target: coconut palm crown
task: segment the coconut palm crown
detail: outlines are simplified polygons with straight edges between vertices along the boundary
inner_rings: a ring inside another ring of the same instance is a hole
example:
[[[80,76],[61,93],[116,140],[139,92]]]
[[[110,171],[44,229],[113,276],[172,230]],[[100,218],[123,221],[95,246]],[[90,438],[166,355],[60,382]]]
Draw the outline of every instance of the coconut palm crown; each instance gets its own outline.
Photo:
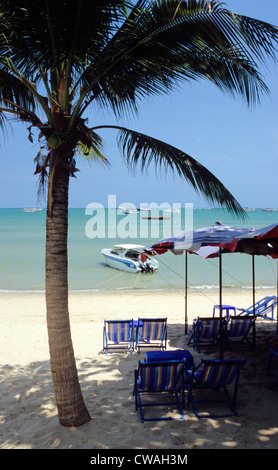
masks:
[[[128,111],[138,112],[139,101],[155,95],[171,92],[175,86],[185,81],[207,79],[223,91],[242,96],[249,106],[257,102],[268,90],[258,70],[258,64],[275,56],[278,31],[276,27],[265,22],[232,13],[217,0],[140,0],[136,3],[127,0],[0,0],[0,123],[4,125],[6,118],[12,117],[27,123],[28,137],[33,141],[35,129],[41,146],[35,160],[35,170],[42,184],[48,183],[46,234],[46,302],[51,368],[60,424],[67,426],[79,426],[90,419],[80,388],[71,338],[68,307],[67,258],[67,217],[69,177],[77,174],[76,154],[86,157],[96,157],[107,163],[99,130],[108,126],[119,131],[118,143],[124,159],[131,168],[139,163],[143,169],[152,164],[171,169],[212,202],[216,202],[237,214],[243,214],[243,209],[226,187],[206,168],[182,150],[133,129],[108,124],[94,126],[93,119],[101,109],[111,109],[117,118],[123,118]]]

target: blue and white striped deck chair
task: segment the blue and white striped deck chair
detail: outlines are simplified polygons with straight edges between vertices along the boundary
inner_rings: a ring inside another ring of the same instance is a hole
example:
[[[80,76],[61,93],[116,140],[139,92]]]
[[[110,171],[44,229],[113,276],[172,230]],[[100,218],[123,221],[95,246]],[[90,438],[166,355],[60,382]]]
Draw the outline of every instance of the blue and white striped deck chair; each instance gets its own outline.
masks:
[[[129,320],[104,320],[103,341],[103,349],[107,354],[109,349],[119,350],[122,349],[129,349],[131,354],[134,348],[134,336],[133,319]]]
[[[136,412],[139,408],[142,422],[149,421],[179,419],[184,420],[184,415],[182,410],[184,394],[184,370],[185,362],[179,360],[177,361],[149,362],[139,362],[138,369],[134,371],[135,385],[134,383],[135,405]],[[159,407],[158,406],[166,408],[168,414],[168,408],[171,407],[176,406],[179,413],[177,416],[173,416],[173,409],[171,412],[171,416],[167,415],[158,417],[153,415],[151,411],[149,413],[149,417],[145,417],[143,408]],[[180,377],[182,381],[181,390],[182,403],[177,390],[178,381],[180,387]],[[162,401],[161,395],[163,397],[166,393],[168,397],[168,400]],[[157,399],[159,395],[160,400],[158,401],[153,400],[154,395]],[[143,401],[143,394],[145,395],[144,402]]]
[[[136,348],[138,349],[138,353],[140,352],[140,348],[144,347],[151,348],[157,348],[166,349],[167,343],[167,318],[154,318],[156,319],[148,318],[139,318],[136,330]]]
[[[245,316],[230,316],[230,318],[226,332],[226,338],[229,344],[234,344],[239,343],[237,344],[247,343],[254,347],[255,345],[255,324],[256,316],[252,315],[247,315]]]
[[[242,308],[238,309],[240,311],[239,316],[243,316],[251,314],[255,314],[255,316],[257,316],[273,321],[275,320],[274,316],[274,312],[275,308],[277,305],[277,297],[275,296],[267,296],[256,302],[254,306],[253,305],[246,309]],[[254,312],[254,308],[255,306],[255,310]]]
[[[240,371],[247,359],[231,360],[233,359],[221,360],[207,360],[201,359],[201,362],[191,371],[188,383],[188,405],[192,405],[195,415],[199,418],[209,417],[216,418],[238,415],[235,407],[239,380]],[[205,411],[197,411],[196,403],[210,403],[210,409],[212,404],[214,404],[214,412],[207,412],[207,405]],[[222,409],[223,405],[229,405],[231,411],[228,414]],[[219,407],[221,403],[221,409],[215,410],[215,405]],[[225,394],[219,393],[222,388]],[[194,397],[198,394],[198,400]],[[216,391],[218,394],[216,399]],[[200,395],[204,395],[203,399]]]
[[[203,345],[214,344],[219,340],[221,324],[221,319],[217,317],[198,317],[193,324],[193,329],[189,340],[189,344],[193,339],[193,346],[199,353],[200,351],[199,346]],[[224,326],[224,321],[222,318],[222,323]]]

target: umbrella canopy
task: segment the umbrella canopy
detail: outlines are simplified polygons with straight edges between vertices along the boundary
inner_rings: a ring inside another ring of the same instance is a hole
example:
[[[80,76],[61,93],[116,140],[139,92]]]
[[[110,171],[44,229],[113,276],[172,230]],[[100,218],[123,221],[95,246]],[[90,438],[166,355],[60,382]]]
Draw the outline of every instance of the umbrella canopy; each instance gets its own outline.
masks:
[[[219,297],[220,317],[222,317],[222,264],[221,257],[222,253],[244,253],[252,255],[253,289],[253,303],[255,312],[255,282],[254,259],[254,255],[268,255],[274,258],[278,258],[278,224],[273,224],[258,230],[225,225],[220,222],[217,222],[213,225],[189,231],[184,231],[177,235],[163,239],[151,245],[145,246],[145,251],[152,254],[162,254],[169,251],[175,254],[181,254],[184,252],[194,253],[204,258],[219,257],[219,276],[220,292]],[[186,259],[186,294],[185,296],[187,304],[187,256]],[[186,305],[185,322],[185,330],[187,333],[187,307]],[[222,344],[220,344],[220,357],[222,357]],[[278,314],[277,316],[277,332],[278,330]]]
[[[221,248],[221,253],[230,252],[237,252],[258,255],[268,255],[274,258],[278,258],[278,224],[274,224],[257,230],[253,228],[250,229],[225,225],[220,222],[218,222],[213,225],[189,231],[184,231],[177,235],[163,239],[151,245],[145,246],[145,251],[154,254],[162,254],[169,250],[176,254],[182,254],[185,250],[191,253],[195,253],[205,258],[218,256]]]

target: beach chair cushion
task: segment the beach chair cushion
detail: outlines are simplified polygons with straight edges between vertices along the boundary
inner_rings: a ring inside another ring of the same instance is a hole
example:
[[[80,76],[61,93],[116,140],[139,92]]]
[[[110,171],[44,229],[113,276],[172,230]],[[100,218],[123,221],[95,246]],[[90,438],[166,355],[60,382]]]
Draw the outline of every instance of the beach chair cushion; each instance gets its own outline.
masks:
[[[145,362],[162,362],[167,361],[165,362],[181,360],[185,361],[186,366],[187,370],[194,366],[194,359],[190,351],[181,349],[175,349],[177,350],[159,351],[147,351],[145,354]]]

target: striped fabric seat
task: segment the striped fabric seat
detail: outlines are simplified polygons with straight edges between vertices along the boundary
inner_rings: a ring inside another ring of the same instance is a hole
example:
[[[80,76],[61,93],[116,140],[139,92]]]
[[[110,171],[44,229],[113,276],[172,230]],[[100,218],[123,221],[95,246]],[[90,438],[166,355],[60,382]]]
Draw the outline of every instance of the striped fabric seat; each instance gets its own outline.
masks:
[[[166,349],[167,337],[167,318],[160,318],[152,319],[144,318],[139,318],[138,321],[136,333],[136,346],[138,349],[138,353],[140,352],[140,348],[145,347],[158,347],[162,349]]]
[[[207,364],[202,372],[195,372],[193,375],[193,382],[200,387],[214,388],[216,389],[221,387],[225,385],[229,385],[234,379],[235,375],[237,371],[237,365],[233,364],[220,364],[216,369],[215,364]]]
[[[142,366],[141,369],[140,376],[138,384],[141,391],[151,391],[149,392],[172,390],[176,380],[177,364],[164,365],[166,366],[161,365],[153,367],[145,366],[147,367]]]
[[[116,344],[123,342],[129,341],[131,333],[131,329],[130,322],[120,322],[116,321],[118,322],[109,322],[107,332],[108,340],[113,342]]]
[[[180,415],[178,419],[184,419],[181,402],[178,393],[176,386],[179,379],[182,378],[182,385],[181,389],[182,397],[184,396],[184,371],[185,361],[177,360],[179,361],[149,362],[139,362],[138,370],[135,370],[135,410],[139,408],[142,422],[147,421],[162,420],[177,419],[173,416],[163,417],[150,417],[146,418],[143,411],[143,408],[147,407],[176,405]],[[163,402],[150,401],[142,403],[142,394],[152,394],[156,392],[170,392],[170,400]]]
[[[237,412],[235,408],[240,370],[246,361],[245,359],[235,360],[228,359],[226,360],[204,360],[202,359],[198,366],[193,370],[189,379],[188,388],[188,405],[192,403],[193,411],[198,418],[207,417],[224,417],[236,415],[237,417]],[[217,414],[201,413],[197,411],[196,403],[213,403],[211,402],[228,404],[231,410],[230,414]],[[205,399],[195,399],[194,394],[197,389],[202,390],[208,390],[209,389],[213,391],[223,389],[225,393],[225,396],[217,399],[207,399],[207,391]],[[228,386],[233,388],[232,392],[229,391]]]
[[[253,346],[254,340],[254,336],[253,334],[250,340],[250,334],[254,331],[255,325],[255,321],[256,317],[254,315],[250,315],[246,316],[231,316],[230,319],[227,331],[227,339],[232,341],[237,339],[239,343],[247,342]]]
[[[164,322],[152,321],[144,321],[142,328],[142,337],[148,341],[155,340],[160,340],[163,338],[164,334]]]
[[[220,332],[220,321],[218,318],[214,319],[208,318],[210,319],[206,318],[205,319],[201,319],[197,322],[196,329],[196,335],[197,335],[199,339],[204,339],[215,338]]]
[[[104,323],[103,344],[103,348],[108,354],[108,349],[119,349],[128,348],[132,354],[134,343],[133,324],[133,320],[105,320]]]
[[[221,319],[216,317],[198,317],[193,324],[193,328],[192,333],[189,340],[189,345],[192,339],[194,348],[200,352],[199,347],[202,344],[212,344],[218,341],[220,333],[221,325]]]

